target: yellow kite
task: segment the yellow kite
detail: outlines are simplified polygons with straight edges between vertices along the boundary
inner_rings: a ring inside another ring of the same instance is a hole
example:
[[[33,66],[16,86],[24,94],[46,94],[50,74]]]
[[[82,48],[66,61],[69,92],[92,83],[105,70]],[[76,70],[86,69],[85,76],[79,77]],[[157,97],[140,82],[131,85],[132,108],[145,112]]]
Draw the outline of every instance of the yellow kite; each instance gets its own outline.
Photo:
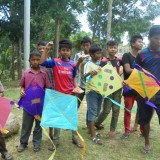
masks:
[[[91,78],[87,80],[87,83],[93,82],[91,83],[94,84],[94,90],[99,93],[103,96],[105,97],[111,94],[121,88],[122,88],[122,80],[120,76],[118,74],[116,70],[112,65],[109,61],[105,66],[101,68],[101,70],[97,73],[99,74],[95,75]],[[96,87],[96,91],[95,89]]]
[[[138,92],[143,98],[147,98],[150,99],[159,91],[160,87],[160,83],[157,79],[157,78],[147,71],[136,64],[134,69],[129,77],[126,81],[126,84]]]

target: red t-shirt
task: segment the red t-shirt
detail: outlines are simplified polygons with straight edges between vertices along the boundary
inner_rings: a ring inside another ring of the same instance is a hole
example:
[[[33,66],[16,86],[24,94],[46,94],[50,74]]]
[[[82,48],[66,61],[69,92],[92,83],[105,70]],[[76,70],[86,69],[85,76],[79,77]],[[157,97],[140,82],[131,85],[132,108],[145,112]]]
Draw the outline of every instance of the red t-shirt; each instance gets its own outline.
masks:
[[[54,80],[54,89],[60,92],[67,94],[72,94],[72,90],[74,89],[74,85],[73,80],[75,78],[76,74],[76,64],[71,60],[67,61],[63,59],[59,58],[53,58],[55,59],[48,60],[43,63],[42,66],[44,66],[48,68],[53,68]]]

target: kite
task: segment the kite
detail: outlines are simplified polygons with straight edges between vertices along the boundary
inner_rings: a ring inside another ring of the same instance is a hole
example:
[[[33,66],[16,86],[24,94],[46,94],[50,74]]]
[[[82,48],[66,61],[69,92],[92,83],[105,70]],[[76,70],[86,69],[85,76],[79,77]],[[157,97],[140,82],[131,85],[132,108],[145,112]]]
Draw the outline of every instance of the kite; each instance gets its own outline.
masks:
[[[77,102],[78,100],[76,96],[68,95],[69,94],[64,94],[60,92],[54,90],[48,89],[46,89],[45,92],[44,104],[43,109],[41,121],[40,125],[41,125],[46,136],[50,139],[49,135],[48,134],[43,127],[61,128],[66,129],[75,130],[77,133],[82,142],[84,147],[82,151],[82,159],[84,159],[85,148],[86,148],[85,142],[82,136],[78,133],[77,128],[78,130],[78,109]],[[52,160],[54,157],[56,150],[56,148],[51,139],[51,141],[55,149],[55,152],[53,153],[49,159],[50,160]]]
[[[156,108],[156,106],[152,103],[148,101],[159,91],[160,87],[160,83],[156,77],[138,65],[136,64],[134,69],[129,77],[125,82],[128,86],[135,90],[145,99],[146,103],[147,104],[151,106],[152,107]]]
[[[92,78],[90,77],[89,76],[86,80],[86,83],[92,83],[94,86],[93,90],[94,90],[99,93],[103,96],[105,97],[111,94],[121,88],[122,88],[122,81],[121,77],[120,77],[115,69],[109,61],[104,67],[103,66],[99,72],[98,70],[98,74],[93,76]],[[96,87],[96,91],[95,89]]]
[[[5,125],[9,115],[12,109],[15,104],[14,102],[6,98],[2,97],[0,97],[0,130],[3,131],[1,132],[6,131],[4,128]]]
[[[160,87],[160,83],[157,78],[147,71],[139,66],[139,65],[136,64],[134,69],[128,79],[125,81],[128,86],[129,86],[135,90],[144,98],[146,98],[150,99],[159,91]]]
[[[70,95],[61,93],[54,90],[48,89],[46,89],[45,92],[45,97],[43,109],[41,121],[41,126],[44,127],[62,128],[65,129],[77,130],[78,126],[78,118],[77,101],[77,97],[75,96]]]
[[[20,109],[21,106],[26,112],[27,112],[34,117],[36,118],[34,119],[40,120],[40,118],[42,114],[43,105],[45,92],[44,89],[43,89],[37,84],[31,84],[25,92],[26,95],[20,99],[18,103]]]

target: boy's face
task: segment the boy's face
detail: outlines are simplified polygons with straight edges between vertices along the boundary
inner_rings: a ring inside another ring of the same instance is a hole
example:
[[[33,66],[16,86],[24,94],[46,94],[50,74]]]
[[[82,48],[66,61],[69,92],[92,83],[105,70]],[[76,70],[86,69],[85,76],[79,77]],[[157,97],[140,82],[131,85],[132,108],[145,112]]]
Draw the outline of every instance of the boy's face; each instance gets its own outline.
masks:
[[[71,54],[71,49],[63,47],[59,50],[59,52],[60,56],[64,59],[68,60],[70,58]]]
[[[150,46],[151,50],[156,51],[160,51],[160,35],[154,35],[151,37],[149,37],[150,42]]]
[[[131,46],[137,50],[141,50],[143,46],[143,40],[142,39],[138,39],[134,42],[136,43],[131,44],[133,45]]]
[[[87,54],[89,53],[89,49],[91,45],[90,42],[86,42],[88,43],[82,43],[81,45],[81,49],[85,52],[83,53]]]
[[[40,62],[41,57],[39,56],[34,55],[30,58],[29,63],[30,61],[30,66],[35,69],[39,68]]]
[[[102,51],[97,51],[93,54],[91,54],[92,59],[95,61],[97,61],[101,59],[102,55]]]
[[[107,46],[106,50],[108,54],[108,55],[112,56],[116,56],[114,55],[116,54],[118,50],[118,46],[116,45],[112,45],[114,46]]]
[[[37,47],[38,50],[41,54],[44,53],[46,46],[40,45]]]

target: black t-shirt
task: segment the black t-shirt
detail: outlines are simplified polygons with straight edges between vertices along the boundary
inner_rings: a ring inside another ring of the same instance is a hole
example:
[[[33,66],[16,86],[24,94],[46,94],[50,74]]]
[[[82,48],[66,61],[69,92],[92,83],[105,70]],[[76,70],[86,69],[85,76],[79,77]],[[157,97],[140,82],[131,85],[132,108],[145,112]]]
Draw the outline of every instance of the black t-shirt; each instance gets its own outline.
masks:
[[[134,69],[135,61],[135,57],[130,53],[124,53],[122,58],[123,72],[124,76],[124,80],[128,79],[130,75],[131,74],[126,73],[126,70],[125,72],[124,66],[125,64],[129,64],[130,66],[130,68]],[[125,92],[127,93],[123,92],[123,96],[136,96],[136,91],[135,90],[131,90],[127,92]]]

